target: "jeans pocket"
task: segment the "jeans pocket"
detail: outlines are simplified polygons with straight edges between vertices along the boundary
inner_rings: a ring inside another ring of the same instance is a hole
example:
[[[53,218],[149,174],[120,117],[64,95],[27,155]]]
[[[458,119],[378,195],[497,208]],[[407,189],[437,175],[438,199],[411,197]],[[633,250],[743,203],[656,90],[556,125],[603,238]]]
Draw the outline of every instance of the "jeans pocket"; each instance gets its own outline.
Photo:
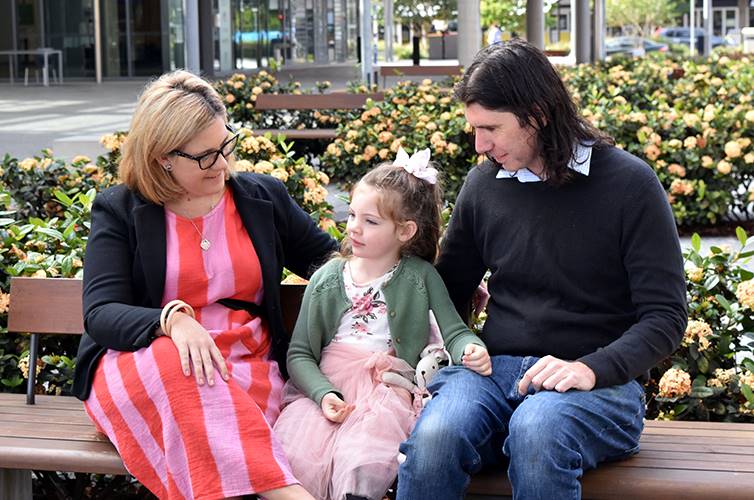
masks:
[[[536,392],[533,387],[529,386],[527,393],[523,396],[519,394],[518,387],[524,375],[540,358],[535,356],[524,356],[526,357],[516,358],[521,360],[518,369],[518,374],[509,390],[508,397],[510,401],[523,400],[526,396],[534,394]]]

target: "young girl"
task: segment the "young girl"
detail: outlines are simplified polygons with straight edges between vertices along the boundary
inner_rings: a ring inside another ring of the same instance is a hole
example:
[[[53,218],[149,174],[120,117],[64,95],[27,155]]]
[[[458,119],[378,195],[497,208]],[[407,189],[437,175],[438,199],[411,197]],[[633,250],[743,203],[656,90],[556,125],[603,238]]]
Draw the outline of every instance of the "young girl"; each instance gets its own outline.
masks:
[[[468,329],[458,315],[434,266],[440,232],[440,189],[437,183],[437,170],[429,166],[429,149],[410,157],[401,149],[394,164],[382,164],[362,178],[353,189],[342,256],[328,262],[313,275],[306,291],[286,361],[291,379],[286,388],[285,406],[274,428],[298,480],[315,498],[339,500],[354,498],[381,499],[397,475],[399,444],[408,437],[417,416],[408,391],[384,384],[381,377],[386,370],[412,377],[422,349],[428,344],[430,312],[434,314],[446,347],[454,362],[465,366],[484,376],[491,373],[490,359],[483,342]]]

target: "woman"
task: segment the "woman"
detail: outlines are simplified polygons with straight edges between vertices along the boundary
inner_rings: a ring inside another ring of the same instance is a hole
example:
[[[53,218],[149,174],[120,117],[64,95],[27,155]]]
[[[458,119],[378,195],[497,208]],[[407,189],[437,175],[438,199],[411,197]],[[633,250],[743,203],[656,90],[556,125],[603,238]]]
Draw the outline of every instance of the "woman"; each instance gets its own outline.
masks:
[[[226,123],[222,99],[205,80],[184,71],[175,71],[149,84],[138,101],[120,165],[121,185],[100,193],[94,201],[84,274],[84,315],[86,332],[80,344],[73,390],[98,428],[110,438],[130,472],[160,498],[228,498],[257,493],[267,498],[312,498],[297,483],[271,429],[278,414],[283,381],[280,370],[287,346],[280,310],[279,283],[283,266],[306,276],[337,246],[291,199],[282,183],[268,176],[233,173],[231,160],[237,139]]]

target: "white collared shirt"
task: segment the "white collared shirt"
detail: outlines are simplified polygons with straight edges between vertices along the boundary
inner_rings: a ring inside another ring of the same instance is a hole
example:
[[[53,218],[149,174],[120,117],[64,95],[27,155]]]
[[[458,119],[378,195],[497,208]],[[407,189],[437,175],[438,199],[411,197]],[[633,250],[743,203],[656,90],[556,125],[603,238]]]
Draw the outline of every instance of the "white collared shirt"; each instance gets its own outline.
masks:
[[[574,152],[574,156],[568,164],[568,168],[586,176],[589,175],[592,150],[592,145],[585,146],[581,144],[577,144]],[[501,179],[516,178],[520,182],[524,183],[529,182],[540,182],[543,180],[533,173],[527,168],[523,168],[513,172],[509,172],[501,167],[496,176],[497,179]]]

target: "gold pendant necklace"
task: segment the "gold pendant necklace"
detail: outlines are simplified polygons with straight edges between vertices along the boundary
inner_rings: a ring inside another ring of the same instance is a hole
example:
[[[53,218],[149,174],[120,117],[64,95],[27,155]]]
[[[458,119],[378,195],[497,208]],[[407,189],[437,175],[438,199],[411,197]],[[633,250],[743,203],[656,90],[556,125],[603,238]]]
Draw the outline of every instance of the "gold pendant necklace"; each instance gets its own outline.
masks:
[[[191,219],[188,219],[196,231],[199,235],[201,239],[200,246],[201,249],[206,252],[211,246],[211,241],[206,238]]]

